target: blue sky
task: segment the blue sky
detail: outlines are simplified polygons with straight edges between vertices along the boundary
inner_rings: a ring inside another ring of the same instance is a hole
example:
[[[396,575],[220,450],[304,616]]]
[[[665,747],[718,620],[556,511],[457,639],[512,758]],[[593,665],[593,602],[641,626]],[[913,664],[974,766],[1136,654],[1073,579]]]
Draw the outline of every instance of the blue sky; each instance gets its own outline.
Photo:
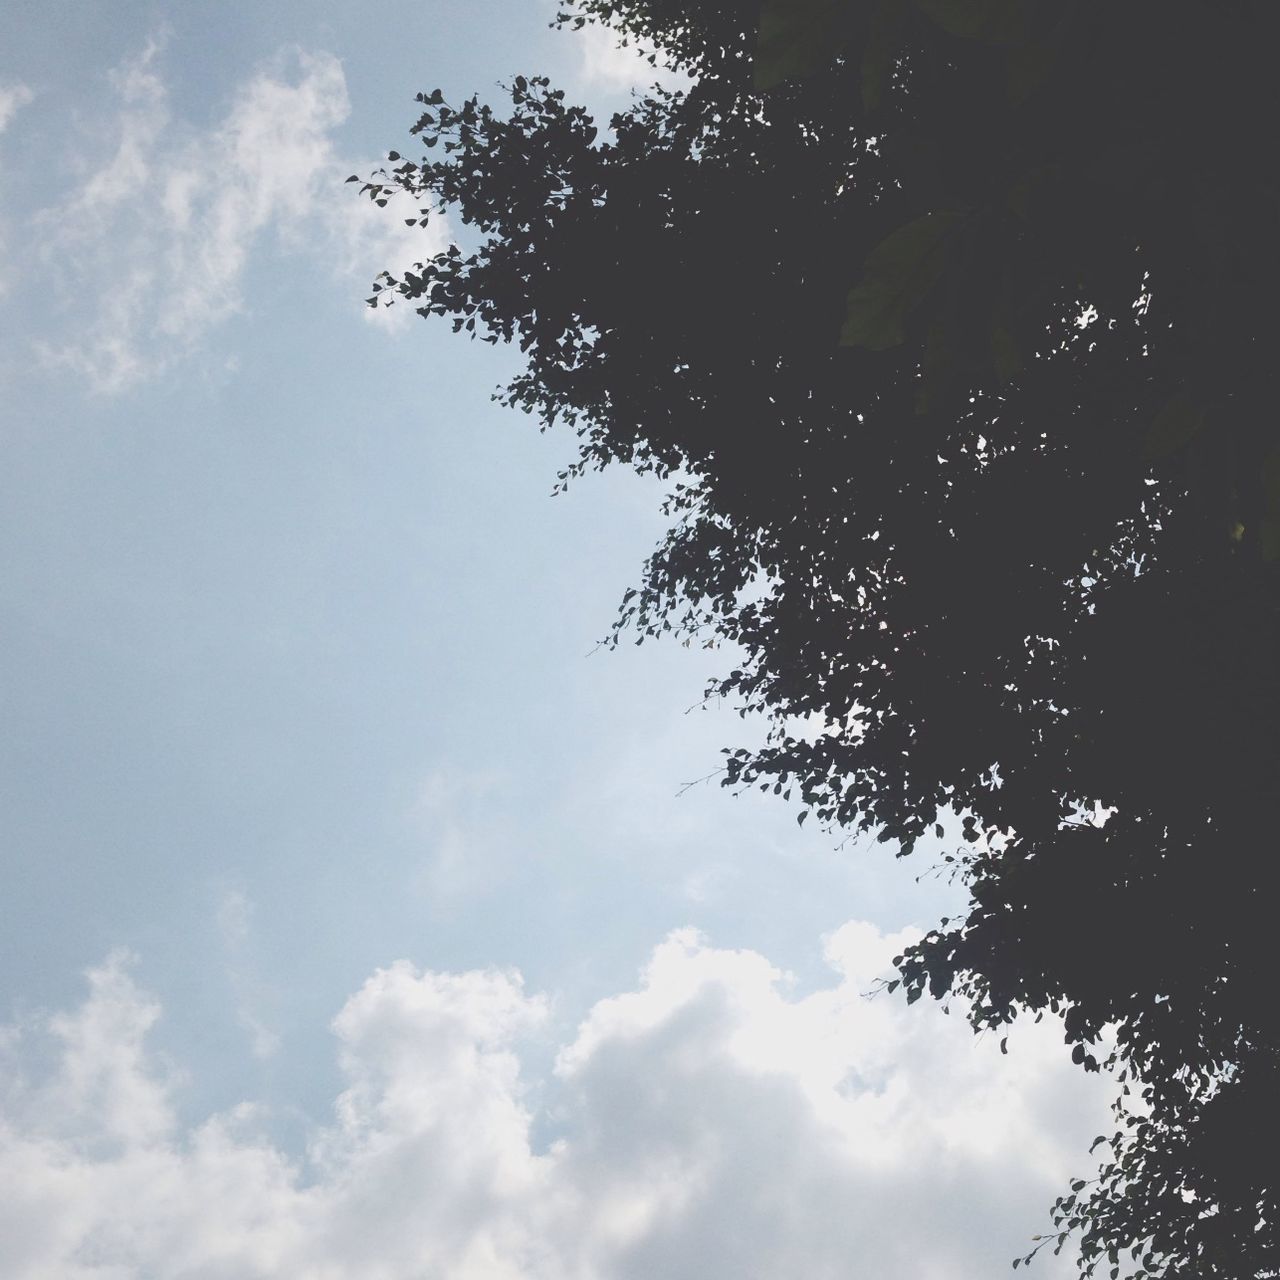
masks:
[[[1073,1072],[1051,1027],[1020,1030],[1007,1057],[935,1008],[863,1000],[904,928],[928,925],[956,901],[931,848],[899,863],[888,849],[803,828],[782,801],[690,782],[717,769],[720,749],[759,736],[728,707],[692,710],[723,657],[663,644],[592,652],[661,529],[656,485],[619,471],[548,496],[573,444],[491,404],[513,358],[404,313],[369,314],[361,303],[374,272],[439,248],[448,223],[410,232],[341,183],[405,142],[419,89],[488,93],[517,73],[544,73],[603,113],[622,105],[644,68],[598,33],[551,33],[542,0],[415,4],[9,3],[0,68],[0,626],[2,630],[0,794],[0,1244],[14,1276],[562,1277],[985,1274],[1021,1248],[1103,1120],[1105,1088]]]

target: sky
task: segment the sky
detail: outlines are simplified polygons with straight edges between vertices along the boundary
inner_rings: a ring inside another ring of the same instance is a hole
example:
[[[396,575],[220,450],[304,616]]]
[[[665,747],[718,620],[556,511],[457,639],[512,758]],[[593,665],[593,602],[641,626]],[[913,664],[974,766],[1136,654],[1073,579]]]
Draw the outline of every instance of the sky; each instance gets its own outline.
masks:
[[[493,95],[516,74],[544,74],[607,118],[651,73],[601,31],[551,32],[544,0],[219,4],[5,0],[0,65],[0,851],[0,1257],[13,1280],[274,1277],[307,1280],[623,1280],[630,1277],[987,1277],[1025,1250],[1108,1118],[1109,1085],[1072,1067],[1053,1021],[975,1039],[959,1010],[873,993],[903,943],[964,901],[939,872],[942,841],[899,861],[891,847],[816,829],[778,798],[718,786],[719,749],[758,741],[762,727],[701,696],[728,656],[664,644],[597,647],[662,528],[657,484],[617,470],[549,495],[574,443],[491,402],[516,359],[400,309],[367,310],[368,281],[449,243],[446,216],[416,229],[360,200],[344,179],[410,147],[417,91]],[[1070,1275],[1067,1259],[1045,1258],[1040,1275]]]

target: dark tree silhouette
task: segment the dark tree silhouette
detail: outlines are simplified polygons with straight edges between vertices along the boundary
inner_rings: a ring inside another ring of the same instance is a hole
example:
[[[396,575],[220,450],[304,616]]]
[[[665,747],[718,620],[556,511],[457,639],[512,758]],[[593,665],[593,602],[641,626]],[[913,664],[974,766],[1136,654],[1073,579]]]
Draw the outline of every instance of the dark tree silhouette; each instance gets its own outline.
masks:
[[[561,22],[607,21],[692,77],[682,90],[655,88],[602,128],[544,79],[514,79],[507,109],[422,95],[421,160],[397,155],[361,189],[379,203],[401,194],[461,219],[461,243],[400,279],[382,278],[373,305],[393,296],[486,340],[518,342],[528,365],[501,395],[508,404],[577,432],[582,453],[561,479],[616,461],[670,478],[670,533],[625,601],[616,633],[685,632],[743,655],[713,690],[773,717],[766,742],[727,757],[726,782],[793,794],[822,823],[873,831],[905,852],[949,810],[962,815],[966,841],[953,859],[972,896],[965,919],[943,922],[898,961],[903,992],[966,996],[977,1028],[1054,1010],[1082,1067],[1115,1069],[1125,1086],[1100,1179],[1077,1183],[1055,1204],[1051,1248],[1075,1241],[1086,1273],[1235,1279],[1280,1274],[1276,1176],[1280,1029],[1269,869],[1280,772],[1277,603],[1280,544],[1280,425],[1276,409],[1280,209],[1273,141],[1280,6],[1261,0],[585,0]],[[826,727],[817,737],[793,731],[796,716]]]

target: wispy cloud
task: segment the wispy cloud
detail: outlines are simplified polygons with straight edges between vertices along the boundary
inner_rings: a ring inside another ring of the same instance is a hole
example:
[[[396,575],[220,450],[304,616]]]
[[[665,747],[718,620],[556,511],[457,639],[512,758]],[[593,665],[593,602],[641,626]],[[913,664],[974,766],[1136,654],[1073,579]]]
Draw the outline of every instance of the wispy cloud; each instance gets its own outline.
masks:
[[[239,86],[224,117],[206,129],[194,129],[176,116],[173,92],[162,73],[163,47],[154,41],[137,58],[110,74],[113,108],[105,127],[107,160],[89,170],[63,202],[39,216],[47,266],[77,300],[75,329],[44,341],[45,358],[83,374],[97,391],[115,393],[154,375],[199,347],[214,329],[246,305],[246,281],[256,256],[266,248],[313,255],[325,261],[360,305],[361,286],[383,267],[395,269],[434,253],[443,243],[442,227],[407,228],[400,217],[358,201],[342,180],[361,165],[339,155],[333,135],[351,112],[343,69],[333,55],[295,50],[282,53]]]
[[[131,980],[126,956],[92,972],[89,999],[51,1024],[61,1048],[49,1086],[16,1087],[0,1110],[0,1231],[11,1280],[55,1275],[80,1280],[127,1275],[345,1280],[446,1275],[462,1280],[684,1280],[715,1276],[945,1275],[950,1280],[986,1278],[1026,1244],[1105,1111],[1107,1084],[1072,1067],[1052,1026],[1018,1028],[1007,1057],[935,1007],[863,995],[903,939],[850,923],[827,941],[834,982],[801,999],[761,954],[717,949],[692,932],[675,933],[655,951],[636,988],[599,1002],[558,1057],[554,1079],[536,1082],[550,1099],[551,1146],[534,1143],[530,1083],[521,1078],[521,1044],[547,1034],[547,1003],[510,972],[425,973],[402,961],[372,976],[333,1022],[347,1085],[303,1162],[292,1160],[263,1137],[260,1113],[247,1104],[186,1130],[175,1117],[176,1085],[144,1047],[158,1008]],[[1067,1259],[1048,1259],[1045,1277],[1070,1275]],[[23,1048],[17,1032],[9,1036],[15,1079]]]
[[[491,824],[477,818],[492,812],[494,795],[502,789],[505,780],[492,772],[471,772],[448,767],[432,769],[423,777],[407,813],[409,829],[422,846],[424,856],[413,885],[438,910],[451,910],[463,898],[491,889],[509,868],[514,849]]]
[[[219,897],[215,913],[215,923],[222,947],[224,964],[236,1004],[237,1019],[249,1037],[251,1051],[257,1059],[271,1058],[279,1050],[280,1036],[270,1025],[263,1012],[267,994],[252,962],[251,949],[251,925],[255,905],[241,888],[225,889]]]
[[[0,133],[4,132],[17,112],[32,100],[33,94],[28,86],[20,82],[0,83]]]
[[[0,134],[4,133],[21,108],[31,102],[34,96],[30,88],[22,82],[0,82]],[[9,290],[9,274],[7,242],[7,227],[0,221],[0,298]]]

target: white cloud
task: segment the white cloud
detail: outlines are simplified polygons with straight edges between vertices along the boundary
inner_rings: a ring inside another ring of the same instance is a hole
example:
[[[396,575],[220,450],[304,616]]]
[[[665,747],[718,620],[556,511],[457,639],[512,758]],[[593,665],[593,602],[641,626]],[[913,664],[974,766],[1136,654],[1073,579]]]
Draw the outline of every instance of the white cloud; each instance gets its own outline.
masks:
[[[601,23],[589,22],[579,29],[568,29],[568,35],[577,42],[579,53],[579,75],[585,85],[613,91],[644,90],[656,82],[670,85],[681,82],[686,78],[665,66],[660,58],[655,66],[648,59],[655,49],[650,42],[628,38],[624,44],[616,31]]]
[[[336,269],[365,297],[375,274],[386,269],[395,277],[445,247],[448,238],[446,217],[438,211],[433,211],[425,230],[422,225],[406,226],[406,217],[417,216],[417,207],[406,204],[380,208],[367,199],[355,197],[354,187],[345,187],[342,199],[328,212],[327,225],[331,257]],[[413,306],[403,304],[363,310],[364,319],[380,328],[397,331],[417,319]],[[370,165],[351,166],[363,173]]]
[[[28,86],[20,82],[0,83],[0,134],[3,134],[19,110],[30,102],[34,95]],[[10,284],[9,278],[8,255],[6,245],[7,227],[0,221],[0,298],[7,292]]]
[[[113,1150],[124,1144],[150,1144],[166,1132],[171,1122],[167,1097],[172,1080],[147,1054],[144,1038],[161,1014],[158,1004],[138,992],[127,976],[130,955],[117,951],[100,968],[89,972],[90,997],[75,1014],[59,1014],[48,1020],[47,1028],[56,1047],[56,1068],[35,1084],[16,1093],[18,1116],[84,1151]]]
[[[0,84],[0,133],[3,133],[17,112],[32,100],[33,94],[28,86],[20,82],[12,82],[7,84]]]
[[[222,892],[217,903],[215,913],[215,923],[225,949],[234,952],[242,948],[248,939],[254,907],[244,890],[239,888],[230,888]]]
[[[175,1083],[144,1048],[158,1009],[132,982],[120,955],[92,973],[90,996],[79,1010],[52,1020],[58,1062],[46,1085],[14,1086],[0,1110],[0,1239],[10,1280],[265,1277],[293,1280],[621,1280],[869,1276],[958,1280],[988,1276],[1024,1247],[1103,1116],[1107,1086],[1068,1064],[1060,1036],[1046,1024],[1018,1029],[1008,1057],[936,1008],[862,994],[903,939],[851,923],[827,941],[834,984],[799,999],[762,955],[714,949],[692,932],[676,933],[655,951],[636,990],[599,1002],[558,1057],[554,1079],[540,1082],[556,1140],[539,1150],[518,1050],[527,1037],[547,1035],[547,1004],[509,972],[421,973],[402,960],[369,979],[333,1022],[347,1087],[301,1163],[262,1138],[257,1112],[247,1104],[188,1129],[174,1118]],[[15,1029],[1,1038],[15,1080],[25,1038]],[[1048,1259],[1040,1275],[1067,1275],[1066,1260]]]
[[[99,392],[116,392],[145,379],[195,349],[209,332],[243,307],[246,273],[265,241],[287,251],[312,253],[341,275],[355,307],[376,270],[402,267],[443,247],[443,228],[438,220],[428,231],[407,228],[398,209],[378,210],[342,181],[361,164],[340,158],[332,136],[351,111],[344,74],[339,60],[326,53],[284,52],[239,87],[224,118],[202,131],[174,119],[171,92],[158,68],[162,51],[154,42],[137,59],[111,74],[116,109],[108,124],[108,159],[88,172],[69,198],[37,219],[45,234],[47,264],[76,295],[76,333],[44,343],[46,357],[81,372]]]

